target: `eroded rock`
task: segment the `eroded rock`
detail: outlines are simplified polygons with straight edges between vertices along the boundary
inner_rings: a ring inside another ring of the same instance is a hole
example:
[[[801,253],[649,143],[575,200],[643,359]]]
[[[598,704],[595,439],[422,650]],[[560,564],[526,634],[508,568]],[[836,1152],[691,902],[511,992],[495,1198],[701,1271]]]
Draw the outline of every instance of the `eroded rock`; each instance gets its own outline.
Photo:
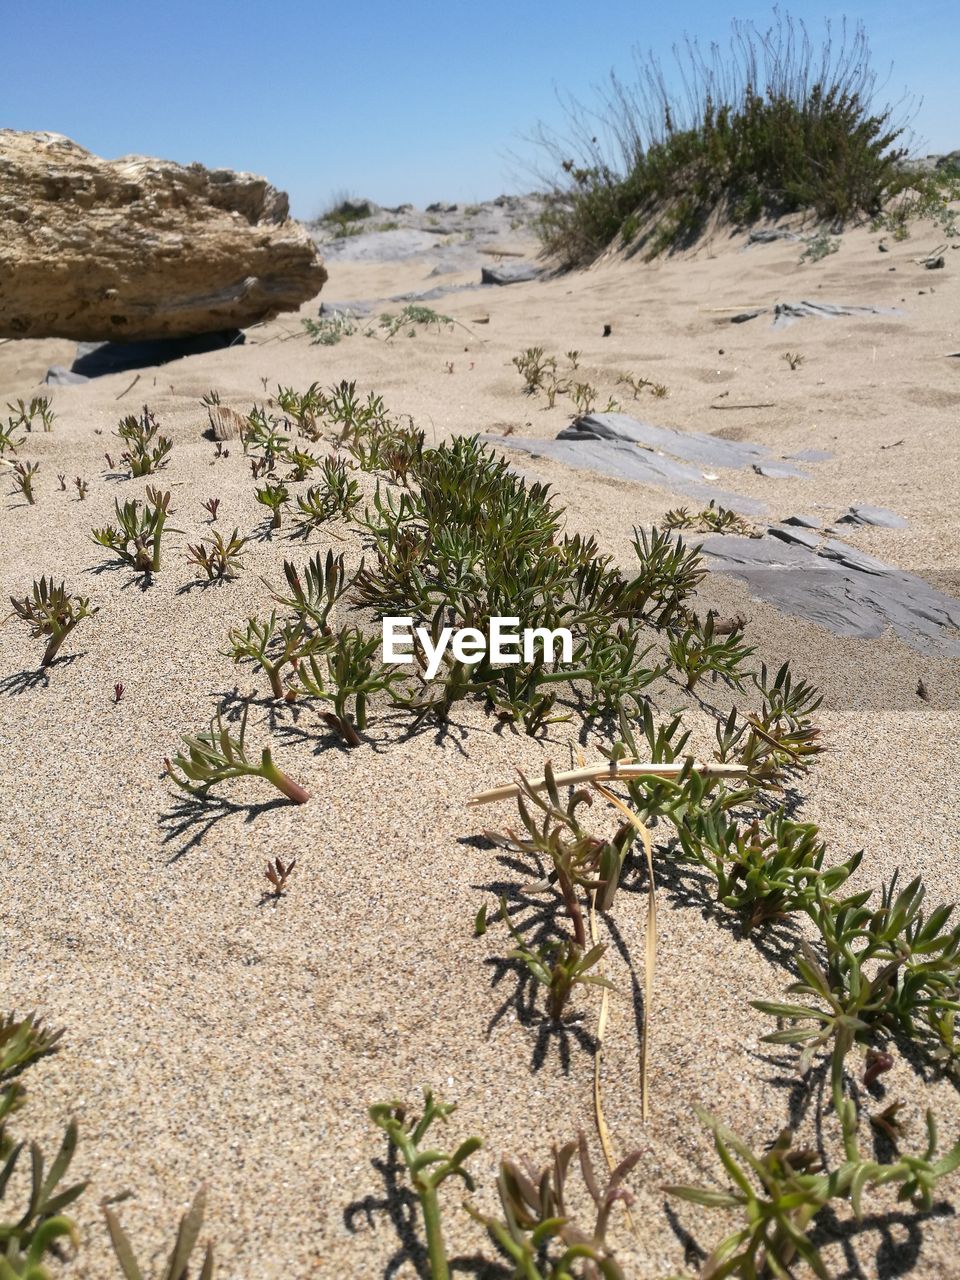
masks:
[[[69,337],[82,341],[119,341],[176,337],[244,327],[300,305],[319,292],[328,275],[311,236],[288,216],[288,198],[259,176],[136,156],[105,161],[61,135],[0,130],[0,337]]]

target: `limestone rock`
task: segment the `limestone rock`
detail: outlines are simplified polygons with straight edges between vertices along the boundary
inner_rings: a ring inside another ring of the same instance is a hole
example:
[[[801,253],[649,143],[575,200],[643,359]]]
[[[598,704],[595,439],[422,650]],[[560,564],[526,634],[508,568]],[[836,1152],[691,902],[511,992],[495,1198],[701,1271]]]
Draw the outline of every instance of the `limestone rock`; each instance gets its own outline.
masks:
[[[60,134],[0,130],[0,337],[64,337],[82,341],[154,339],[241,328],[298,306],[318,293],[328,276],[313,241],[301,226],[288,218],[288,198],[255,175],[134,156],[106,162]]]

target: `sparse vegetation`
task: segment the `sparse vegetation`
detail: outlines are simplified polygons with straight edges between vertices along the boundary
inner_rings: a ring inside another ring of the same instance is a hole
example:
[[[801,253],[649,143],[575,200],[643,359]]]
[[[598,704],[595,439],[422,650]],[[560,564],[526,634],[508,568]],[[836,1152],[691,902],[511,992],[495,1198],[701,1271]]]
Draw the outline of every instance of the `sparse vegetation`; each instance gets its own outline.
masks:
[[[896,119],[895,108],[877,102],[877,80],[864,27],[827,33],[818,50],[803,23],[779,14],[767,32],[747,22],[734,22],[729,51],[714,44],[706,54],[694,40],[675,50],[685,96],[673,93],[655,56],[638,60],[635,82],[626,84],[613,73],[597,107],[590,111],[574,100],[569,103],[570,136],[562,139],[541,129],[539,139],[559,174],[538,227],[547,250],[569,267],[587,263],[620,237],[651,255],[693,242],[717,211],[740,223],[793,210],[808,210],[825,222],[841,221],[861,213],[877,214],[891,197],[911,184],[910,174],[902,166],[904,124]]]
[[[141,504],[138,500],[114,501],[117,524],[91,530],[94,541],[112,551],[119,561],[143,573],[148,582],[160,569],[162,538],[166,530],[171,494],[147,486],[145,501]]]
[[[145,404],[141,416],[129,415],[122,420],[116,433],[124,442],[126,447],[121,453],[121,460],[128,465],[132,477],[151,475],[168,464],[173,441],[159,433],[159,427],[155,417]]]
[[[35,496],[33,488],[33,481],[39,469],[39,463],[18,462],[13,465],[13,479],[15,490],[23,495],[29,505],[35,505]]]

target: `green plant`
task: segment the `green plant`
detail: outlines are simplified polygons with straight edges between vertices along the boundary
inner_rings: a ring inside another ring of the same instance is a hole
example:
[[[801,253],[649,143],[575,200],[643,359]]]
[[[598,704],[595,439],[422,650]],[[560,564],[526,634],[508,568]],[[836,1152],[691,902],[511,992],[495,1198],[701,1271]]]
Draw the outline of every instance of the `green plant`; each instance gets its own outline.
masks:
[[[15,613],[30,629],[32,638],[47,638],[48,642],[41,661],[41,667],[46,668],[52,663],[65,639],[84,618],[91,617],[99,611],[97,605],[91,608],[87,597],[69,596],[62,581],[59,587],[54,586],[53,577],[49,581],[43,575],[39,582],[33,581],[32,595],[19,599],[9,597]]]
[[[573,383],[570,393],[579,414],[584,415],[591,413],[595,405],[597,393],[596,389],[585,383]]]
[[[419,1118],[409,1116],[409,1107],[397,1101],[375,1104],[369,1108],[370,1118],[386,1135],[403,1160],[414,1191],[420,1202],[426,1238],[431,1280],[449,1280],[450,1270],[443,1235],[438,1189],[449,1177],[461,1178],[469,1191],[474,1189],[473,1179],[464,1167],[464,1162],[483,1145],[479,1139],[471,1136],[458,1146],[452,1155],[446,1155],[433,1148],[423,1150],[421,1145],[432,1125],[438,1120],[444,1123],[456,1108],[454,1104],[444,1104],[435,1100],[432,1091],[425,1089],[423,1111]]]
[[[673,629],[668,642],[670,656],[675,666],[686,678],[687,688],[692,691],[703,676],[709,673],[714,681],[719,677],[738,688],[742,688],[743,679],[741,673],[744,661],[755,651],[754,647],[742,645],[743,631],[738,627],[722,635],[716,632],[716,617],[709,612],[703,624],[696,614],[689,614]]]
[[[19,439],[15,439],[14,434],[19,424],[13,419],[9,419],[6,427],[0,426],[0,459],[7,449],[15,453],[18,447],[25,442],[26,437],[22,435]]]
[[[549,372],[556,375],[557,363],[556,358],[552,356],[546,357],[542,347],[532,347],[526,349],[518,355],[512,358],[512,362],[524,380],[524,389],[529,394],[535,393],[544,383]]]
[[[285,462],[289,463],[293,469],[288,477],[291,481],[298,482],[307,478],[310,472],[320,465],[321,460],[311,453],[307,451],[296,449],[288,449],[283,456]]]
[[[13,415],[8,421],[10,430],[19,427],[23,427],[28,431],[32,431],[34,420],[39,416],[44,432],[51,431],[56,416],[52,408],[49,398],[45,396],[37,396],[26,402],[22,399],[17,399],[15,404],[8,403],[7,407]]]
[[[114,553],[120,561],[143,573],[148,581],[161,567],[161,543],[169,512],[170,492],[161,493],[158,489],[147,487],[145,501],[142,505],[137,500],[115,501],[117,525],[92,530],[92,536],[95,541]],[[176,529],[167,532],[182,532]]]
[[[296,695],[284,686],[282,672],[287,665],[296,670],[300,661],[317,648],[323,637],[309,635],[305,616],[279,623],[275,609],[265,622],[253,617],[247,619],[245,629],[233,628],[228,632],[227,640],[230,647],[226,654],[235,662],[253,661],[264,671],[269,680],[273,697],[278,699],[288,697],[290,701]]]
[[[272,512],[271,528],[277,530],[281,529],[283,508],[289,501],[289,491],[282,482],[265,484],[262,488],[256,490],[255,494],[257,501],[268,508]]]
[[[290,443],[290,437],[279,430],[281,424],[274,416],[268,416],[263,407],[254,407],[247,416],[243,430],[244,453],[259,452],[267,471],[272,470],[278,457],[283,456]]]
[[[83,1193],[86,1182],[59,1189],[76,1150],[77,1126],[72,1120],[68,1125],[56,1155],[48,1169],[40,1145],[31,1141],[29,1176],[18,1176],[17,1167],[27,1143],[14,1139],[8,1131],[9,1119],[23,1107],[27,1094],[20,1077],[38,1059],[57,1050],[63,1032],[49,1032],[33,1013],[19,1019],[13,1013],[0,1018],[0,1201],[4,1200],[11,1185],[27,1199],[21,1214],[0,1217],[0,1275],[6,1280],[51,1280],[51,1273],[43,1262],[47,1254],[59,1256],[58,1242],[67,1238],[76,1244],[77,1238],[74,1224],[62,1211]]]
[[[249,776],[263,778],[295,803],[303,804],[310,798],[309,793],[275,765],[269,748],[262,748],[260,763],[255,763],[247,757],[244,744],[249,703],[244,708],[236,735],[232,735],[228,726],[224,725],[221,710],[217,709],[206,732],[193,736],[182,735],[189,754],[178,753],[171,761],[168,757],[164,763],[165,771],[178,787],[192,795],[205,799],[210,788],[230,779]]]
[[[540,130],[539,139],[558,172],[536,226],[546,249],[567,267],[587,264],[622,236],[626,224],[631,240],[649,256],[694,242],[715,214],[742,221],[803,209],[830,223],[881,210],[886,201],[912,183],[897,143],[904,131],[889,105],[879,105],[867,38],[862,26],[836,40],[828,25],[821,49],[816,48],[804,24],[779,13],[769,31],[735,20],[729,50],[714,42],[706,51],[693,39],[675,49],[679,73],[669,78],[653,54],[639,63],[635,83],[625,83],[613,74],[598,105],[589,108],[574,99],[568,100],[569,137]]]
[[[121,459],[129,465],[131,477],[140,477],[152,474],[168,464],[168,455],[172,448],[172,440],[160,434],[157,420],[145,404],[141,416],[129,415],[122,420],[116,433],[124,442],[126,447],[121,453]]]
[[[825,895],[832,897],[858,867],[864,854],[861,850],[839,865],[824,868],[825,846],[815,825],[791,821],[781,809],[743,825],[730,817],[724,796],[705,810],[686,812],[677,828],[685,858],[713,873],[717,883],[717,899],[724,907],[741,915],[748,930],[800,910],[814,916]]]
[[[500,917],[506,924],[516,944],[507,954],[508,958],[521,962],[534,979],[546,988],[546,1003],[548,1016],[555,1022],[559,1022],[574,987],[580,985],[591,985],[612,989],[612,984],[605,978],[589,972],[600,963],[606,950],[605,944],[598,944],[587,950],[572,937],[549,941],[537,947],[526,944],[508,916],[505,898],[501,898]]]
[[[515,1265],[516,1280],[624,1280],[624,1274],[611,1255],[604,1240],[612,1208],[619,1201],[629,1206],[633,1198],[622,1182],[640,1159],[640,1151],[632,1152],[612,1170],[605,1187],[598,1182],[582,1131],[578,1138],[552,1150],[552,1160],[539,1171],[530,1161],[501,1160],[497,1188],[503,1219],[481,1214],[468,1205],[470,1214],[486,1227],[493,1241]],[[567,1201],[567,1185],[571,1164],[576,1154],[586,1190],[596,1206],[596,1220],[589,1232],[573,1223]],[[555,1241],[557,1257],[548,1256]]]
[[[203,539],[199,544],[187,546],[187,562],[202,570],[209,581],[222,581],[235,579],[242,566],[242,550],[249,539],[240,535],[236,528],[226,540],[219,531],[215,531],[211,538]]]
[[[334,711],[324,713],[324,719],[349,747],[361,746],[359,734],[367,728],[367,702],[372,694],[390,689],[400,677],[398,669],[375,660],[382,643],[379,635],[367,636],[357,627],[347,626],[311,649],[306,662],[299,663],[297,670],[301,691],[308,696],[332,702]]]
[[[804,363],[804,357],[801,353],[788,352],[784,352],[782,358],[793,372]]]
[[[659,628],[664,627],[683,611],[684,605],[706,573],[697,547],[688,548],[680,537],[673,537],[669,531],[658,531],[654,526],[649,533],[642,529],[634,529],[633,547],[640,565],[640,573],[625,585],[621,607],[628,616],[640,616]]]
[[[78,500],[83,501],[85,500],[89,487],[87,482],[80,477],[76,477],[74,483],[78,493]]]
[[[35,505],[35,498],[33,490],[33,479],[39,469],[39,463],[30,463],[18,462],[13,465],[13,477],[15,489],[22,494],[30,505]]]
[[[799,259],[801,263],[809,261],[816,262],[838,251],[840,244],[838,239],[831,238],[827,231],[823,230],[807,239],[806,246]]]
[[[319,320],[314,320],[308,317],[302,320],[303,327],[314,345],[332,346],[340,342],[342,338],[355,334],[357,329],[353,319],[348,315],[334,310],[333,314],[321,316]]]
[[[219,507],[221,499],[217,497],[211,497],[202,503],[203,509],[207,511],[210,517],[211,524],[216,521]]]
[[[362,497],[359,483],[351,477],[345,463],[341,460],[328,459],[323,460],[321,484],[308,488],[306,494],[297,495],[297,505],[300,513],[298,520],[304,527],[309,528],[336,517],[347,521]]]
[[[432,327],[438,332],[445,326],[452,327],[455,322],[451,317],[440,314],[428,307],[414,303],[407,303],[396,316],[385,312],[380,318],[379,327],[386,330],[386,341],[390,340],[405,328],[409,337],[415,337],[417,326]]]
[[[824,1169],[816,1149],[795,1147],[793,1130],[785,1128],[765,1155],[759,1156],[708,1112],[697,1107],[698,1118],[713,1132],[716,1151],[730,1179],[729,1190],[718,1190],[681,1185],[665,1186],[666,1193],[704,1207],[739,1210],[746,1223],[721,1241],[706,1260],[701,1275],[719,1279],[731,1276],[791,1276],[795,1259],[801,1258],[821,1280],[829,1278],[826,1265],[808,1232],[816,1216],[831,1200],[848,1200],[858,1221],[862,1218],[862,1197],[867,1188],[899,1183],[899,1201],[912,1200],[922,1209],[930,1210],[934,1186],[960,1166],[960,1142],[936,1161],[937,1133],[931,1112],[927,1114],[928,1140],[922,1156],[902,1156],[887,1165],[861,1156],[857,1139],[857,1115],[852,1099],[840,1099],[838,1109],[844,1137],[845,1159],[832,1172]]]
[[[158,1280],[188,1280],[190,1261],[198,1241],[202,1226],[205,1204],[205,1188],[201,1187],[196,1194],[190,1208],[180,1221],[176,1238],[170,1257]],[[104,1213],[112,1246],[125,1280],[143,1280],[143,1274],[135,1258],[131,1243],[124,1232],[116,1215],[110,1207],[105,1205]],[[197,1280],[213,1280],[214,1270],[214,1257],[212,1244],[207,1243]]]
[[[755,532],[753,526],[745,519],[732,510],[717,504],[712,499],[707,508],[692,514],[685,508],[676,508],[667,512],[663,519],[664,529],[691,529],[703,532],[712,532],[745,536],[752,536]]]
[[[897,895],[897,875],[881,888],[879,907],[869,907],[870,889],[837,902],[827,897],[823,886],[815,883],[816,905],[809,912],[820,934],[824,955],[803,941],[795,962],[799,978],[786,989],[792,995],[805,997],[808,1002],[754,1001],[753,1006],[789,1024],[764,1038],[770,1043],[803,1045],[802,1062],[808,1065],[816,1051],[834,1039],[836,1053],[844,1053],[851,1043],[898,1030],[915,1042],[919,1037],[918,1018],[935,1031],[942,1014],[960,1011],[960,925],[946,928],[955,906],[943,904],[925,918],[922,908],[926,890],[919,876]]]
[[[284,561],[284,575],[291,593],[287,598],[274,593],[274,600],[278,603],[292,609],[303,622],[312,626],[322,633],[329,633],[328,620],[336,605],[352,584],[347,578],[344,565],[344,556],[334,557],[332,550],[328,550],[326,557],[322,560],[320,551],[300,570],[291,562]]]

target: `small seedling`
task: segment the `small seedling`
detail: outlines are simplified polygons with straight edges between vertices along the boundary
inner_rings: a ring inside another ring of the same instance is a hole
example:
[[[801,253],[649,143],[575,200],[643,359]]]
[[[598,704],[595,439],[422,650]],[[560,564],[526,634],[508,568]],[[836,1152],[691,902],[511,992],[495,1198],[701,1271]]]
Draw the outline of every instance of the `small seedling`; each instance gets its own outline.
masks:
[[[283,456],[283,460],[291,465],[293,469],[287,479],[296,482],[302,481],[307,478],[311,471],[320,465],[320,459],[308,451],[297,449],[288,449]]]
[[[167,456],[172,448],[172,441],[159,433],[158,422],[145,404],[141,416],[129,415],[122,420],[116,433],[126,443],[126,448],[121,454],[121,460],[129,466],[131,477],[140,477],[152,474],[169,463]]]
[[[597,390],[588,383],[574,383],[570,392],[571,397],[580,415],[587,415],[591,413],[596,403]]]
[[[202,570],[209,581],[222,581],[235,579],[242,566],[242,550],[248,539],[239,535],[236,528],[226,540],[220,532],[214,532],[213,536],[196,545],[187,545],[188,562]]]
[[[289,500],[289,492],[285,485],[281,483],[268,483],[256,491],[256,498],[263,505],[269,508],[272,513],[271,529],[280,530],[282,523],[282,511],[284,506]]]
[[[400,1102],[381,1103],[369,1107],[370,1118],[387,1136],[402,1158],[422,1209],[431,1280],[450,1280],[450,1267],[443,1238],[438,1188],[449,1177],[461,1178],[469,1191],[475,1190],[473,1179],[464,1167],[464,1162],[483,1145],[478,1137],[470,1137],[460,1144],[452,1155],[445,1155],[433,1148],[422,1150],[421,1143],[435,1120],[445,1123],[456,1104],[448,1105],[435,1101],[431,1090],[425,1088],[423,1112],[419,1119],[408,1117],[408,1108]]]
[[[742,688],[741,668],[746,658],[754,652],[754,647],[742,645],[743,633],[738,627],[722,636],[716,633],[716,621],[714,613],[708,613],[706,621],[702,624],[696,614],[690,614],[669,639],[670,656],[676,668],[686,676],[687,689],[692,691],[704,674],[709,673],[714,681],[719,677],[738,688]]]
[[[376,660],[381,648],[381,637],[377,635],[367,636],[357,627],[343,627],[335,636],[322,638],[327,643],[317,645],[309,655],[309,671],[302,664],[297,668],[303,691],[309,696],[333,703],[333,711],[324,713],[324,719],[350,748],[362,745],[358,731],[363,732],[367,725],[367,702],[372,694],[390,689],[401,677],[401,671]]]
[[[170,492],[161,493],[158,489],[147,487],[145,504],[132,500],[122,503],[115,501],[115,509],[118,525],[91,530],[94,540],[114,553],[122,563],[126,563],[145,575],[147,580],[161,568],[161,541],[169,511]]]
[[[80,477],[76,477],[74,483],[78,493],[78,500],[83,501],[85,500],[89,487],[87,482]]]
[[[18,439],[14,439],[14,433],[17,428],[17,424],[11,419],[9,419],[6,427],[0,426],[0,459],[7,449],[15,453],[18,446],[25,442],[26,437],[22,436]]]
[[[297,504],[300,514],[297,518],[302,525],[308,528],[336,517],[346,520],[361,500],[361,490],[358,482],[351,477],[345,463],[341,460],[325,459],[322,468],[322,480],[320,485],[309,488],[306,493],[297,497]]]
[[[91,617],[99,611],[97,606],[91,607],[87,598],[68,595],[63,582],[56,588],[52,579],[41,578],[39,582],[33,581],[32,595],[19,599],[10,597],[15,614],[30,627],[33,638],[48,638],[48,643],[41,661],[41,667],[46,668],[52,663],[67,636],[84,618]]]
[[[172,1252],[159,1280],[188,1280],[190,1261],[198,1241],[202,1226],[205,1202],[205,1188],[201,1187],[194,1199],[189,1210],[181,1219]],[[104,1205],[104,1213],[112,1246],[125,1280],[143,1280],[143,1274],[137,1262],[129,1239],[124,1232],[116,1215],[110,1207]],[[197,1280],[214,1280],[214,1257],[212,1244],[207,1243]]]
[[[246,755],[244,743],[249,704],[245,704],[237,735],[233,736],[223,722],[219,707],[212,719],[208,731],[195,736],[183,736],[189,755],[178,754],[171,760],[165,759],[165,770],[177,786],[192,795],[205,799],[210,788],[230,779],[247,776],[262,777],[295,803],[303,804],[310,798],[308,792],[275,765],[270,748],[262,748],[260,764],[252,762]]]
[[[10,428],[23,427],[28,431],[32,431],[34,420],[39,416],[44,432],[50,432],[56,416],[47,397],[34,397],[28,403],[22,399],[18,399],[15,404],[8,403],[7,407],[13,415],[9,420]]]
[[[109,470],[112,471],[114,470],[114,462],[111,455],[109,453],[105,453],[104,456]]]
[[[274,891],[273,895],[277,900],[284,892],[289,878],[296,866],[296,857],[286,865],[278,855],[273,861],[267,863],[265,874],[267,879],[273,885]]]
[[[567,1277],[582,1276],[584,1280],[624,1280],[624,1274],[610,1254],[605,1240],[610,1214],[618,1201],[629,1207],[634,1198],[622,1182],[642,1157],[640,1151],[632,1152],[612,1170],[605,1187],[598,1181],[582,1131],[577,1138],[561,1147],[554,1145],[550,1162],[540,1170],[527,1159],[518,1162],[502,1159],[497,1184],[503,1219],[480,1214],[468,1204],[464,1206],[475,1219],[485,1225],[494,1243],[516,1264],[515,1276],[530,1280],[563,1280]],[[590,1231],[576,1225],[571,1216],[567,1183],[574,1156],[578,1156],[583,1181],[596,1209],[596,1219]],[[555,1259],[549,1256],[553,1241],[560,1256]],[[573,1270],[578,1259],[583,1269]]]
[[[501,897],[500,914],[516,944],[507,954],[509,958],[521,962],[535,980],[547,989],[547,1013],[552,1021],[559,1022],[574,987],[578,985],[590,985],[613,989],[613,984],[606,978],[589,973],[601,960],[606,950],[605,944],[598,944],[586,952],[574,938],[568,937],[558,941],[550,941],[539,947],[528,946],[511,921],[507,909],[505,897]]]
[[[804,362],[805,357],[801,353],[791,352],[784,352],[782,358],[789,366],[792,371],[798,369]]]
[[[61,491],[66,491],[66,487],[67,489],[65,474],[61,473],[58,473],[58,481]]]
[[[226,654],[235,662],[252,661],[262,668],[269,679],[273,698],[285,698],[291,691],[284,687],[282,673],[286,665],[296,669],[301,660],[321,646],[326,637],[308,635],[307,618],[303,617],[278,623],[277,614],[274,610],[265,623],[256,618],[248,618],[245,629],[233,628],[228,633],[227,639],[230,647]]]
[[[35,498],[33,488],[33,479],[39,468],[40,463],[28,463],[18,462],[13,465],[13,477],[15,489],[22,494],[30,505],[35,505]]]
[[[517,356],[513,357],[512,362],[524,380],[524,389],[527,394],[533,394],[543,385],[548,372],[552,372],[555,377],[557,364],[555,356],[545,356],[543,347],[532,347],[526,349]]]
[[[113,700],[115,705],[120,703],[124,695],[125,687],[122,683],[117,682],[114,687],[114,698]]]
[[[220,505],[221,499],[217,497],[212,497],[203,502],[203,509],[207,511],[210,517],[211,522],[216,522],[218,511]]]

